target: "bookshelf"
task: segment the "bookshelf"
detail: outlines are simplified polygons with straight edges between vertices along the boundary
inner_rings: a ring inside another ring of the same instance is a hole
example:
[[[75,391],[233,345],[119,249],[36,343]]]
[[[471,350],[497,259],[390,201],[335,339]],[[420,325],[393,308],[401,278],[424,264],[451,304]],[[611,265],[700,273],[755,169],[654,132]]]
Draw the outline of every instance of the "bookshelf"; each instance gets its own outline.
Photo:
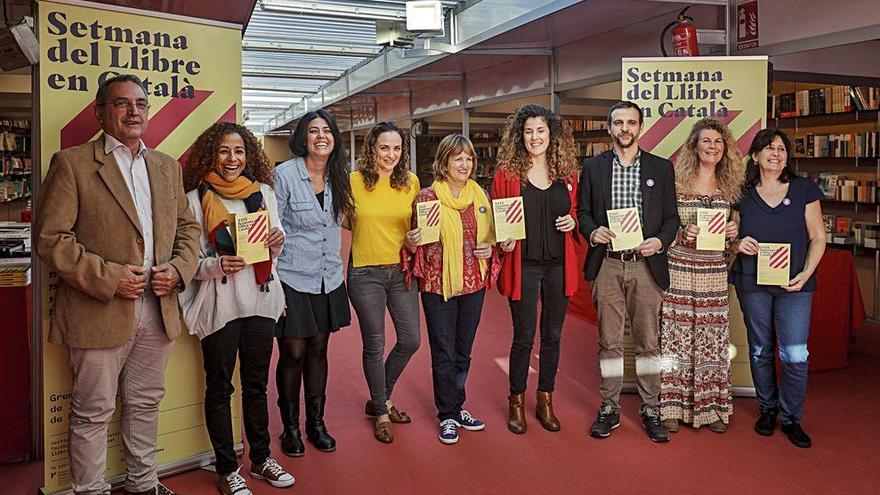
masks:
[[[31,195],[31,178],[33,169],[31,129],[29,121],[19,120],[6,120],[0,119],[0,220],[7,220],[18,221],[21,211],[26,208],[27,202]]]
[[[880,159],[880,87],[835,84],[826,84],[817,73],[815,81],[799,82],[776,81],[768,98],[768,126],[784,130],[791,138],[793,149],[789,162],[797,174],[814,180],[823,191],[822,206],[829,247],[851,251],[854,255],[865,306],[874,320],[880,317],[878,299],[880,284]]]
[[[476,180],[486,191],[490,190],[500,145],[500,136],[494,132],[471,132],[470,136],[476,155]],[[446,134],[441,135],[422,135],[416,137],[416,157],[417,169],[416,173],[422,187],[430,186],[434,178],[432,167],[434,158],[441,140]]]

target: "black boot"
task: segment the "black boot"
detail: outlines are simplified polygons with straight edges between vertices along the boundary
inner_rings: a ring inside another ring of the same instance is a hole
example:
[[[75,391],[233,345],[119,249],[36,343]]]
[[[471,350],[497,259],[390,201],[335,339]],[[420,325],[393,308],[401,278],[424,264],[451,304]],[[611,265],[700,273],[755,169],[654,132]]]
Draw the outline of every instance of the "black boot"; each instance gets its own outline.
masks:
[[[299,412],[300,406],[298,401],[287,403],[279,404],[280,414],[283,425],[283,432],[280,437],[282,450],[284,454],[290,457],[299,457],[304,455],[305,448],[301,438],[301,434],[299,424]]]
[[[330,452],[335,450],[336,446],[335,439],[328,434],[323,418],[326,396],[306,396],[306,429],[307,437],[314,447],[323,452]]]

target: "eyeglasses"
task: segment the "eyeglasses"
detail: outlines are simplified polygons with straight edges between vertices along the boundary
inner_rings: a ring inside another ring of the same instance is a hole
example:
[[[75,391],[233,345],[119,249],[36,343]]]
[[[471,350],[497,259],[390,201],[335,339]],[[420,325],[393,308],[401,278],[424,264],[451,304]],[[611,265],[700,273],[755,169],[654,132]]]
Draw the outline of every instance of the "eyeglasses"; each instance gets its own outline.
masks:
[[[115,109],[126,109],[126,110],[134,108],[141,112],[147,111],[152,107],[144,100],[133,101],[125,99],[118,99],[108,104],[112,105]],[[108,103],[103,103],[98,104],[100,105],[105,105]]]

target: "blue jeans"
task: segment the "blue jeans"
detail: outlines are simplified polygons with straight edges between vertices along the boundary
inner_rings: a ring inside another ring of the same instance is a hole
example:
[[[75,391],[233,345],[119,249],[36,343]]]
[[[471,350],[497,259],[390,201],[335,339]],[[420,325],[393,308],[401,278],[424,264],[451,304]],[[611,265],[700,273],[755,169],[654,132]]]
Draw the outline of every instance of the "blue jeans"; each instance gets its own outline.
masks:
[[[461,410],[466,398],[465,385],[471,361],[471,351],[480,320],[485,292],[485,289],[474,293],[452,297],[445,302],[442,295],[425,292],[421,294],[430,346],[434,396],[439,420],[458,419]]]
[[[766,291],[737,291],[748,333],[750,367],[761,412],[781,410],[781,420],[783,424],[800,422],[807,386],[808,356],[807,341],[810,325],[812,292],[800,292],[773,294]],[[777,386],[775,358],[777,346],[782,368],[782,382]]]

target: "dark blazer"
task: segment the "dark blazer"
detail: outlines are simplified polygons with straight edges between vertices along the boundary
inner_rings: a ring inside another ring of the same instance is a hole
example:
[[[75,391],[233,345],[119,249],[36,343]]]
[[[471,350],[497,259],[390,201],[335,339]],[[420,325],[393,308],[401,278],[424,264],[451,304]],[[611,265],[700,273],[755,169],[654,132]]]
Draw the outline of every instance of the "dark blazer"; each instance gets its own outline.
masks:
[[[662,242],[663,247],[661,252],[645,259],[658,286],[665,290],[669,285],[667,249],[674,239],[680,224],[677,208],[674,170],[670,161],[641,150],[640,167],[640,179],[642,198],[642,222],[644,239],[655,237]],[[585,160],[580,178],[578,220],[580,232],[588,241],[591,233],[600,226],[608,226],[607,211],[611,207],[612,171],[614,152],[610,150],[598,156]],[[596,279],[609,246],[602,244],[590,248],[584,266],[585,277],[589,282]]]

